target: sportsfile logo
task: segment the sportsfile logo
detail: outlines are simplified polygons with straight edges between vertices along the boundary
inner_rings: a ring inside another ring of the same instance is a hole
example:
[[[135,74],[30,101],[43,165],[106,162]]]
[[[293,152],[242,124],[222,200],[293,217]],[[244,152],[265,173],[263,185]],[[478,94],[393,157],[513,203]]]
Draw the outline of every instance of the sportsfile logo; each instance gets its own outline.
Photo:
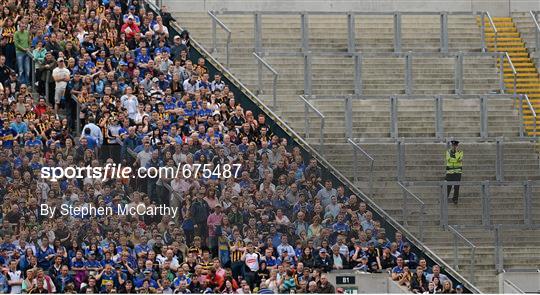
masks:
[[[176,178],[180,177],[187,178],[194,178],[217,179],[237,178],[241,170],[241,164],[225,164],[221,165],[205,164],[181,164],[177,166],[157,167],[139,167],[134,174],[133,168],[129,166],[124,166],[120,164],[109,163],[103,167],[99,166],[95,167],[90,166],[80,167],[41,167],[41,178],[55,182],[65,179],[82,179],[86,178],[99,179],[106,181],[113,179],[142,178]]]

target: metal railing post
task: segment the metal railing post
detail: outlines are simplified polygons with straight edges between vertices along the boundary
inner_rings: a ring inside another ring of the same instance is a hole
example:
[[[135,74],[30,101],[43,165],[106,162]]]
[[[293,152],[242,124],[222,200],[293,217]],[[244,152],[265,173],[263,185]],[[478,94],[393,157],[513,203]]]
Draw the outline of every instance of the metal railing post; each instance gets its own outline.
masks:
[[[397,152],[398,156],[397,163],[397,175],[398,181],[403,181],[405,176],[405,144],[403,139],[402,138],[397,140]]]
[[[309,51],[309,28],[308,15],[305,11],[300,14],[301,18],[301,34],[302,50],[304,53]]]
[[[535,45],[536,43],[535,50],[535,54],[537,58],[540,58],[540,25],[538,21],[538,16],[537,12],[533,12],[532,10],[529,12],[532,18],[534,23],[535,37]]]
[[[359,171],[358,172],[359,165],[358,160],[358,156],[356,148],[353,147],[353,169],[354,177],[353,177],[355,185],[357,185],[358,181],[358,177]]]
[[[398,100],[396,96],[391,96],[390,99],[390,128],[390,134],[391,138],[397,139],[398,137]]]
[[[491,222],[490,217],[491,206],[490,197],[490,193],[489,188],[490,186],[489,181],[483,181],[481,185],[482,199],[482,225],[485,227],[489,227]]]
[[[322,155],[323,154],[324,148],[324,133],[325,121],[325,117],[323,116],[321,116],[321,123],[319,143],[319,151]]]
[[[487,50],[485,36],[485,13],[483,10],[481,13],[481,50],[482,52],[486,52]]]
[[[458,270],[459,272],[459,259],[458,254],[459,256],[458,249],[458,237],[454,232],[453,235],[453,252],[454,260],[453,258],[454,269]]]
[[[469,277],[471,281],[471,283],[475,284],[475,275],[476,277],[475,269],[476,265],[475,258],[476,250],[476,246],[473,246],[471,249],[471,261],[470,266]]]
[[[397,53],[401,52],[401,12],[395,12],[393,17],[394,33],[394,52]]]
[[[448,52],[449,41],[448,34],[448,12],[441,12],[440,17],[440,23],[441,27],[440,38],[441,52],[446,53]]]
[[[420,207],[420,212],[421,218],[420,216],[419,231],[419,239],[422,243],[424,240],[423,241],[424,233],[424,227],[425,211],[425,203],[422,203]]]
[[[352,112],[352,98],[349,96],[348,95],[345,99],[345,112],[346,130],[346,134],[347,138],[352,138]]]
[[[504,181],[504,161],[503,142],[503,138],[500,137],[496,139],[496,180],[499,181]]]
[[[488,101],[486,97],[481,95],[480,100],[480,135],[482,139],[486,139],[488,136]]]
[[[27,54],[31,61],[31,74],[30,72],[31,77],[31,81],[32,85],[30,85],[31,88],[33,93],[37,93],[36,86],[36,63],[34,58],[32,54],[31,53],[27,53]]]
[[[304,55],[304,94],[308,96],[311,96],[312,92],[312,57],[311,52],[306,52]]]
[[[261,54],[262,50],[262,25],[261,14],[257,12],[255,12],[254,17],[254,50],[257,54]]]
[[[366,158],[368,159],[370,163],[369,176],[369,183],[368,185],[369,195],[373,196],[373,172],[374,160],[372,156],[371,156],[355,142],[350,138],[348,138],[347,141],[351,146],[353,149],[353,155],[354,165],[353,169],[355,185],[356,187],[359,180],[358,177],[359,172],[358,153],[359,152]]]
[[[504,55],[508,61],[509,64],[511,68],[513,76],[513,94],[515,98],[517,95],[517,72],[511,59],[507,52],[505,52]],[[501,62],[502,63],[504,63],[504,57]]]
[[[444,137],[444,129],[443,108],[443,100],[441,96],[436,96],[435,99],[435,110],[436,118],[435,116],[436,133],[436,137],[439,141],[443,141]]]
[[[440,190],[440,226],[445,229],[448,225],[448,204],[447,187],[448,183],[445,179],[442,183],[441,181]]]
[[[500,92],[503,94],[506,92],[506,87],[504,79],[504,63],[505,53],[500,53],[499,62],[499,74],[500,72],[499,79]]]
[[[362,95],[362,87],[363,89],[362,80],[362,57],[361,53],[354,53],[353,58],[354,58],[355,76],[355,82],[354,80],[355,86],[355,92],[353,92],[357,95]]]
[[[348,34],[348,52],[351,53],[355,53],[356,51],[356,46],[355,41],[356,43],[355,32],[355,17],[354,13],[350,12],[347,13]]]
[[[45,82],[45,97],[47,102],[49,101],[50,91],[50,85],[51,74],[53,74],[49,71],[47,71]]]
[[[494,35],[494,52],[497,52],[498,50],[498,31],[489,12],[490,11],[486,11],[485,13],[487,16],[490,23],[490,25],[493,29]]]
[[[71,99],[75,101],[76,109],[76,123],[75,121],[76,134],[80,135],[81,133],[81,127],[80,108],[80,104],[79,102],[73,94],[71,97]]]
[[[521,138],[525,137],[525,123],[524,119],[523,100],[523,94],[522,94],[518,96],[518,107],[519,125],[519,135]]]
[[[220,20],[217,17],[212,11],[207,11],[207,13],[210,17],[212,21],[212,46],[211,53],[212,53],[216,52],[217,48],[217,25],[218,25],[227,33],[226,50],[226,68],[229,68],[230,62],[230,51],[231,33],[232,33],[230,29]]]
[[[257,94],[259,95],[263,93],[263,67],[262,63],[258,58],[257,61],[257,73],[258,85]],[[256,52],[255,54],[257,54]]]
[[[497,272],[500,273],[503,271],[504,267],[503,262],[504,260],[502,248],[501,229],[501,225],[497,225],[494,227],[494,231],[495,239],[494,237],[495,245],[495,263]]]
[[[305,138],[308,139],[310,138],[310,130],[311,130],[310,126],[309,109],[308,105],[306,104],[304,104],[304,108],[305,122]]]
[[[406,86],[405,93],[410,96],[413,92],[412,62],[412,53],[410,50],[405,56],[405,76]]]
[[[277,107],[277,85],[278,75],[276,74],[273,75],[272,93],[273,108],[276,109]]]
[[[374,179],[373,175],[374,161],[375,160],[371,159],[370,164],[370,170],[369,185],[368,190],[370,198],[374,197],[373,196],[373,185]]]
[[[215,19],[214,18],[210,18],[212,19],[211,28],[212,40],[212,44],[211,53],[212,53],[216,52],[217,46],[217,24]]]
[[[531,210],[532,206],[532,181],[528,180],[524,182],[524,224],[528,226],[532,226],[532,214]]]
[[[262,68],[263,66],[267,68],[272,74],[273,75],[272,86],[272,98],[273,108],[276,109],[277,105],[277,82],[279,74],[278,73],[275,69],[271,66],[260,56],[255,52],[251,53],[255,58],[257,62],[258,66],[258,94],[261,94],[263,92],[262,87],[263,87],[262,74]]]
[[[402,204],[403,208],[402,213],[403,222],[405,226],[408,226],[408,205],[407,207],[408,201],[408,195],[405,189],[405,188],[402,187]]]
[[[463,68],[464,56],[462,51],[459,51],[456,56],[455,71],[455,93],[459,95],[463,94],[463,79],[464,81],[463,72]]]

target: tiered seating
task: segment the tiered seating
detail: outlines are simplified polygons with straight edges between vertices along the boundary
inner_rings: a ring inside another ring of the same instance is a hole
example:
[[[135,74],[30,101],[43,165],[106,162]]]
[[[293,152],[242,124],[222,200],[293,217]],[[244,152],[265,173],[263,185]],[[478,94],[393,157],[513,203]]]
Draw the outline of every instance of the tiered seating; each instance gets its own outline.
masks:
[[[494,31],[487,19],[485,21],[488,50],[492,51],[507,52],[517,72],[517,92],[521,94],[527,94],[537,114],[540,112],[540,77],[526,45],[515,24],[511,17],[495,17],[493,20],[498,33],[496,48],[495,45]],[[538,130],[534,134],[534,118],[531,111],[528,106],[527,102],[523,101],[523,106],[525,115],[524,120],[529,135],[540,135]],[[514,75],[509,62],[505,58],[504,65],[505,86],[508,92],[513,92],[513,87]]]
[[[281,74],[278,84],[278,113],[295,129],[304,133],[304,105],[294,96],[303,93],[303,61],[296,57],[279,57],[270,55],[264,58]],[[396,181],[396,144],[378,144],[361,142],[361,146],[375,158],[375,201],[402,222],[402,192]],[[327,145],[325,157],[343,173],[353,179],[352,147],[344,141],[344,102],[339,100],[312,99],[312,103],[326,116],[325,138]],[[220,19],[233,31],[231,63],[231,71],[251,89],[256,89],[256,63],[249,54],[253,51],[253,16],[219,15]],[[323,58],[314,57],[313,95],[345,95],[353,92],[352,59],[343,57]],[[364,94],[373,95],[403,93],[403,58],[365,58],[363,76]],[[389,111],[388,99],[353,101],[353,136],[369,142],[369,138],[389,138]],[[443,144],[407,144],[406,181],[437,181],[443,179]],[[263,45],[267,52],[300,52],[299,16],[263,16]],[[452,63],[443,59],[418,59],[413,59],[413,71],[415,75],[415,90],[423,94],[451,94],[452,76]],[[399,102],[400,136],[413,137],[434,137],[434,111],[433,100],[413,99]],[[455,136],[476,141],[479,135],[478,100],[471,100],[467,102],[445,99],[445,136]],[[410,183],[411,189],[425,201],[427,207],[425,235],[427,244],[445,259],[452,260],[452,235],[437,226],[439,187],[422,188]],[[356,22],[357,48],[364,52],[392,52],[392,23],[390,17],[359,17]],[[346,23],[343,17],[312,17],[310,24],[310,48],[314,51],[346,51]],[[537,156],[531,143],[505,143],[505,180],[539,179]],[[495,180],[495,145],[491,143],[464,143],[464,148],[467,159],[464,180]],[[497,292],[491,232],[470,229],[462,231],[480,246],[476,279],[480,288],[487,292]],[[471,65],[465,64],[465,90],[479,95],[498,90],[497,63],[487,58],[471,58]],[[501,136],[514,139],[518,134],[519,120],[510,95],[503,99],[489,101],[489,137]],[[438,22],[419,17],[417,22],[404,20],[404,50],[437,50],[438,30],[433,27]],[[500,186],[492,189],[493,204],[492,222],[513,222],[520,224],[522,207],[517,206],[512,212],[507,209],[510,204],[522,204],[524,198],[512,187]],[[457,208],[450,208],[449,223],[478,224],[482,217],[478,215],[481,207],[479,188],[463,188],[463,200]],[[479,28],[472,17],[460,25],[450,25],[451,50],[479,50]],[[211,45],[209,20],[198,14],[178,14],[181,25],[189,29],[206,46]],[[514,235],[506,234],[505,242],[511,255],[518,257],[535,251],[516,247],[535,239],[518,239],[524,232],[514,230]],[[369,165],[361,159],[358,185],[367,192]],[[264,74],[264,93],[261,98],[270,105],[271,75]],[[506,259],[506,265],[512,267],[527,266],[530,261],[523,259]],[[467,250],[462,248],[460,270],[467,275]],[[318,142],[318,125],[312,121],[311,140]],[[417,214],[409,222],[409,228],[417,233],[418,219]],[[523,50],[515,50],[508,53],[513,57],[527,57]],[[224,61],[224,49],[213,55],[219,60]],[[508,38],[520,37],[508,29]],[[465,32],[462,39],[454,31]],[[474,80],[487,75],[487,80]],[[414,35],[415,29],[425,33]],[[534,219],[537,223],[540,217],[535,213]],[[487,32],[487,40],[493,34]]]

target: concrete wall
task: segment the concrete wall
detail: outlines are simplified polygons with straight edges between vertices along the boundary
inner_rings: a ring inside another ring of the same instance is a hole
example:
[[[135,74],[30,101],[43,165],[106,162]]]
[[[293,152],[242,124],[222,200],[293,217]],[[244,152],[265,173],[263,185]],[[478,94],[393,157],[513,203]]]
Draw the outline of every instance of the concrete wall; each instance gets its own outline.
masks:
[[[499,293],[510,293],[515,294],[520,292],[514,288],[515,287],[505,281],[510,281],[514,285],[522,291],[526,293],[540,293],[540,272],[523,272],[513,271],[499,274]]]
[[[476,11],[487,10],[494,16],[508,16],[511,11],[519,11],[540,10],[540,0],[456,0],[452,1],[440,0],[163,0],[165,4],[169,6],[170,11],[186,11],[203,12],[209,10],[252,11],[334,11],[338,12],[347,11],[370,11],[377,12],[400,11]]]
[[[330,282],[337,288],[342,288],[346,289],[349,287],[354,287],[357,294],[365,294],[369,293],[374,294],[399,294],[410,293],[404,287],[400,287],[397,283],[391,280],[389,274],[385,273],[369,274],[371,273],[359,273],[349,270],[342,270],[338,271],[334,271],[327,274],[329,282]],[[336,282],[336,276],[355,276],[356,280],[355,285],[338,285]]]

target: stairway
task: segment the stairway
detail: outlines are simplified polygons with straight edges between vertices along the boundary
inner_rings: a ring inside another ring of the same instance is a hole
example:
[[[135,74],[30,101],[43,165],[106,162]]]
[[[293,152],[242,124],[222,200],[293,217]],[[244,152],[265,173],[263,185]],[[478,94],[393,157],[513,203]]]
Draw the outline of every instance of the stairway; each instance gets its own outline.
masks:
[[[523,39],[511,17],[494,17],[493,21],[498,33],[495,48],[495,34],[487,17],[485,20],[486,44],[489,51],[507,52],[511,59],[517,73],[516,85],[517,93],[522,94],[527,94],[536,113],[540,115],[540,77]],[[525,129],[528,135],[540,136],[540,127],[534,133],[534,118],[530,109],[526,101],[524,99],[523,106]],[[512,93],[514,85],[514,75],[509,61],[505,58],[504,63],[504,81],[508,93]],[[536,119],[536,124],[540,124],[540,120]],[[479,26],[482,19],[478,18]]]
[[[540,48],[536,48],[536,43],[535,36],[536,28],[532,18],[528,10],[527,12],[512,12],[511,16],[519,32],[521,37],[525,43],[529,53],[537,68],[538,69],[540,65]]]

